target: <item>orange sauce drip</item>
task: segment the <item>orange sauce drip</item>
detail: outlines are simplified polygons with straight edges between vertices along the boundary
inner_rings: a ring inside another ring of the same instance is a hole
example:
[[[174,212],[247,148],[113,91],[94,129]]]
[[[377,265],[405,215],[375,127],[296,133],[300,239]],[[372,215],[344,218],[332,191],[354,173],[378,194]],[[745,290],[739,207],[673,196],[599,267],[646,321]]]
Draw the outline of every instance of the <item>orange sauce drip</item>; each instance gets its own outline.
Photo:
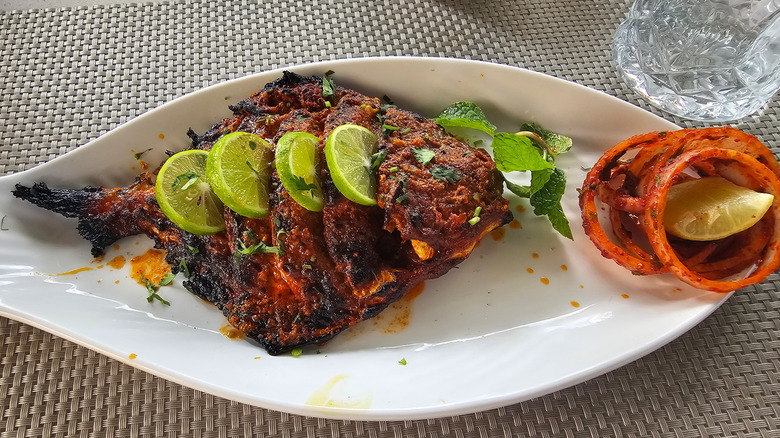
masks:
[[[119,250],[120,248],[121,247],[117,244],[115,244],[114,246],[113,244],[113,249],[115,250]]]
[[[540,280],[540,282],[546,285],[549,285],[550,282],[548,278],[544,277],[541,277]]]
[[[171,272],[170,266],[164,259],[165,251],[154,249],[149,249],[144,254],[134,257],[130,260],[131,268],[130,276],[140,284],[144,285],[143,278],[154,284],[158,284],[167,274]]]
[[[531,274],[535,271],[531,268],[527,268],[527,272],[530,274]]]
[[[625,299],[628,299],[629,297],[629,295],[627,294],[622,294],[621,297]]]
[[[222,334],[229,339],[234,340],[238,340],[243,339],[243,334],[237,329],[229,325],[225,325],[219,329]]]
[[[99,263],[103,261],[105,257],[105,254],[101,254],[101,255],[93,259],[92,263]]]
[[[522,224],[517,220],[513,220],[509,223],[509,227],[513,229],[522,229]]]
[[[537,259],[539,258],[539,254],[537,253],[532,253],[532,258]]]
[[[413,302],[424,290],[425,286],[425,282],[421,282],[408,291],[402,298],[392,304],[381,314],[374,318],[376,326],[384,322],[383,333],[390,334],[400,333],[408,327],[410,322]]]
[[[60,276],[73,275],[81,272],[93,270],[95,268],[89,267],[84,267],[80,268],[69,271],[53,274],[52,275],[56,276]]]
[[[121,269],[125,264],[126,260],[124,256],[117,256],[110,260],[107,264],[114,269]]]
[[[517,211],[522,213],[525,212],[526,209],[525,208],[523,205],[518,205],[516,208]]]
[[[563,264],[562,266],[561,264],[561,268],[563,271],[567,271],[568,269],[567,265]]]
[[[163,139],[165,138],[164,134],[162,133],[161,132],[158,136],[158,138],[162,140]]]
[[[128,358],[131,359],[135,359],[137,358],[137,354],[133,353],[129,354]]]
[[[575,306],[575,308],[580,306],[580,304],[579,303],[575,301],[571,301],[570,303],[574,308]]]
[[[503,239],[505,235],[506,231],[502,226],[491,231],[491,235],[494,241],[499,241]]]

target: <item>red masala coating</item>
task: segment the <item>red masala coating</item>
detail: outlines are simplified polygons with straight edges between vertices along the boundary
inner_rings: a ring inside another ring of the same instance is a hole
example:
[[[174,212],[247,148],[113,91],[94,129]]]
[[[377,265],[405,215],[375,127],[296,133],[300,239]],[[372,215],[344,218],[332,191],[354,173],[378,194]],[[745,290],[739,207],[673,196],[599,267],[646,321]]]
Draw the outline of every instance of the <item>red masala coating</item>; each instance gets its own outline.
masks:
[[[144,174],[134,186],[116,189],[53,190],[41,184],[17,188],[17,196],[67,216],[79,218],[79,231],[92,242],[96,253],[122,236],[143,233],[155,240],[156,246],[167,250],[167,262],[190,275],[183,285],[196,295],[217,305],[236,328],[275,355],[309,343],[319,343],[362,320],[372,317],[421,281],[442,275],[465,258],[483,235],[511,220],[499,173],[486,151],[474,149],[447,134],[433,122],[412,113],[396,109],[381,113],[379,100],[339,87],[327,103],[322,94],[321,78],[288,74],[266,86],[264,90],[231,107],[233,116],[218,123],[201,136],[190,132],[194,148],[208,150],[224,133],[239,130],[255,133],[273,144],[287,132],[306,131],[320,138],[320,176],[327,201],[322,212],[311,212],[298,205],[282,187],[275,172],[271,178],[270,217],[252,220],[225,210],[226,230],[215,235],[195,236],[177,228],[161,213],[153,195],[152,175]],[[380,136],[379,149],[388,153],[378,170],[379,206],[368,207],[352,203],[337,191],[326,168],[323,148],[328,134],[344,122],[362,125]],[[415,159],[413,148],[427,148],[436,154],[425,166]],[[382,123],[400,128],[384,138]],[[436,176],[437,168],[448,169],[449,180]],[[481,209],[479,222],[468,223],[477,209]]]

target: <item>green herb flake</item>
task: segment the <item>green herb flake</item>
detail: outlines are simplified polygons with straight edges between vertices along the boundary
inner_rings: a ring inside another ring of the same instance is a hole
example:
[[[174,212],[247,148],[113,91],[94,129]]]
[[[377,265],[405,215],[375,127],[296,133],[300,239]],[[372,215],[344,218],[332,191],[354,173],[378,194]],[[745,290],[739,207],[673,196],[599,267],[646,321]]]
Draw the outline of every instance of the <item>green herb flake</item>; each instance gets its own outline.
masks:
[[[436,153],[430,149],[422,148],[412,148],[412,151],[415,158],[420,164],[424,166],[428,164],[436,157]]]
[[[180,190],[185,190],[193,184],[199,179],[199,175],[195,172],[190,170],[177,176],[174,180],[172,184],[172,189],[176,189],[180,184],[183,184]]]
[[[371,156],[371,160],[372,164],[371,167],[371,171],[374,172],[378,169],[387,156],[388,153],[387,150],[381,150]]]
[[[401,365],[405,365],[403,366],[407,365],[407,360],[404,358],[403,358],[397,362]]]
[[[327,71],[322,79],[322,93],[323,97],[326,101],[326,107],[328,102],[328,100],[335,95],[335,85],[333,80],[329,77],[335,73],[331,70]]]
[[[171,284],[175,277],[175,274],[171,273],[168,273],[163,277],[159,283],[159,286],[166,286],[170,284]]]
[[[143,155],[147,152],[152,150],[152,148],[150,148],[140,152],[134,153],[134,157],[136,160],[140,160]]]
[[[312,190],[316,189],[317,185],[313,183],[308,183],[304,178],[297,175],[292,174],[292,178],[290,182],[291,184],[291,189],[303,192]]]
[[[297,358],[300,357],[302,355],[303,351],[301,348],[296,348],[291,351],[292,358],[293,357]]]
[[[444,167],[437,167],[431,169],[431,173],[435,179],[440,180],[445,180],[449,183],[453,184],[460,180],[461,177],[456,170],[450,168]]]

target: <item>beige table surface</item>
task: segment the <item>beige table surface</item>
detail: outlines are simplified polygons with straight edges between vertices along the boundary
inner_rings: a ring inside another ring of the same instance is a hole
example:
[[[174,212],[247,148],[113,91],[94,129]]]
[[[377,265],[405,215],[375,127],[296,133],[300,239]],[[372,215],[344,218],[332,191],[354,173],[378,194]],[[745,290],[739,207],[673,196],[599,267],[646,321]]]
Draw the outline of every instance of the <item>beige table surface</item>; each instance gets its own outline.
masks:
[[[442,56],[482,60],[533,69],[609,93],[661,115],[627,90],[619,81],[610,62],[610,39],[630,4],[622,0],[564,1],[525,0],[501,1],[442,0],[355,2],[341,0],[181,1],[137,3],[90,0],[83,1],[0,1],[0,176],[28,169],[62,154],[167,101],[210,84],[264,70],[319,60],[386,55]],[[780,437],[780,324],[779,277],[775,273],[765,282],[739,292],[711,316],[678,339],[643,358],[597,378],[539,398],[488,411],[429,420],[368,422],[331,420],[293,415],[233,402],[158,378],[38,329],[0,316],[0,438],[52,436],[180,436],[391,437],[492,436]],[[758,136],[776,152],[780,149],[779,106],[776,99],[766,109],[733,125]],[[232,40],[223,32],[239,19],[262,27]],[[665,116],[681,126],[702,126]]]

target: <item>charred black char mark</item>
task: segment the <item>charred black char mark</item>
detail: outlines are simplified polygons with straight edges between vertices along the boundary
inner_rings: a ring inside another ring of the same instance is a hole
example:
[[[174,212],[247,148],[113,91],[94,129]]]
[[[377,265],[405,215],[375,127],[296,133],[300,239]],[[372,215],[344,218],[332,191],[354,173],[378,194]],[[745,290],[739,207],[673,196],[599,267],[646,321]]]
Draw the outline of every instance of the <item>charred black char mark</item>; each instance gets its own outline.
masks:
[[[30,187],[17,184],[12,192],[15,197],[30,202],[35,205],[62,215],[69,218],[78,218],[77,228],[80,235],[92,244],[91,254],[96,257],[102,254],[104,248],[124,236],[117,234],[116,228],[108,221],[103,218],[91,218],[87,209],[103,197],[103,188],[89,186],[80,190],[64,189],[54,189],[39,181]]]
[[[87,207],[101,197],[102,188],[88,186],[81,190],[63,189],[53,189],[44,183],[38,182],[29,187],[20,184],[16,184],[12,194],[16,197],[32,203],[37,206],[60,214],[66,217],[73,218],[78,218],[83,215]]]

